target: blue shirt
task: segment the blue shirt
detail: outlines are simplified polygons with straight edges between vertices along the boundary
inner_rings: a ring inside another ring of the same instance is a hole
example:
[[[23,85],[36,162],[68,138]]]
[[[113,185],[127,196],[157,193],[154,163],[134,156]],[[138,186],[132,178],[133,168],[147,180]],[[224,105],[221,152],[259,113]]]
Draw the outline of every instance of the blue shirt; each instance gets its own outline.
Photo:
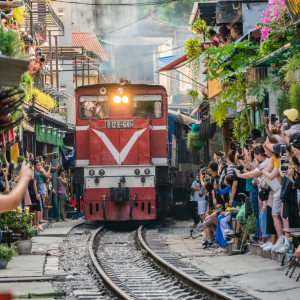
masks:
[[[231,197],[231,195],[232,187],[227,186],[222,190],[221,190],[218,188],[214,190],[221,196],[224,195],[229,192],[229,196]]]
[[[255,189],[253,187],[252,184],[252,179],[246,179],[246,191],[249,192]]]
[[[40,196],[42,193],[42,189],[40,180],[40,176],[38,172],[34,171],[34,180],[36,180],[37,191]]]

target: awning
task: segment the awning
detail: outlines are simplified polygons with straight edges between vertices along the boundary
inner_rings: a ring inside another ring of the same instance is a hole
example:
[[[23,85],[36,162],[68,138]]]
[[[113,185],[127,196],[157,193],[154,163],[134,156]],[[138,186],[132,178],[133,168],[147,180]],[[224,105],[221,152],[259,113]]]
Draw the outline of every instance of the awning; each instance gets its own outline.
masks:
[[[186,64],[187,62],[187,54],[183,53],[181,54],[175,55],[166,57],[158,58],[158,71],[170,71],[180,67]]]
[[[267,56],[257,61],[256,62],[253,66],[256,67],[264,68],[265,67],[269,67],[271,64],[276,63],[282,60],[284,60],[286,59],[286,55],[293,49],[289,48],[291,47],[291,43],[290,43],[273,52]]]

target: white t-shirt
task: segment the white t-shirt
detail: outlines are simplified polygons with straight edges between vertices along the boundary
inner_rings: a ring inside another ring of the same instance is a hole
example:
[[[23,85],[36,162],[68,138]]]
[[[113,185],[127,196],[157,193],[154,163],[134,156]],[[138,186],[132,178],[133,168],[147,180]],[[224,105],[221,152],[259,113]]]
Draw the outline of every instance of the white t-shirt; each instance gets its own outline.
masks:
[[[260,167],[266,168],[269,164],[271,159],[270,158],[266,158],[260,165],[262,166]],[[257,168],[254,170],[259,172],[261,171]]]
[[[196,191],[195,196],[196,201],[206,201],[205,198],[205,192],[203,188],[203,186],[200,191]],[[199,195],[200,193],[202,196],[201,198]]]
[[[30,56],[35,55],[35,50],[31,47],[29,50],[29,54]]]
[[[273,191],[277,191],[280,187],[280,185],[276,176],[273,180],[268,179],[267,177],[262,174],[264,179],[264,180],[272,190]],[[270,158],[265,159],[261,164],[261,167],[266,168],[270,162]],[[261,171],[257,168],[254,170],[259,172]]]

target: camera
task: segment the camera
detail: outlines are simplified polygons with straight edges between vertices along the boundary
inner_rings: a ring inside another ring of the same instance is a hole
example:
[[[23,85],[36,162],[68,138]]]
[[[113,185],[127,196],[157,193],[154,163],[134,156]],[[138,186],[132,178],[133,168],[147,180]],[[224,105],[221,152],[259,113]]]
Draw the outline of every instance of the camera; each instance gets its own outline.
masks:
[[[300,149],[300,141],[297,139],[296,139],[289,145],[292,146],[295,148]]]
[[[55,154],[53,155],[55,160],[56,159],[58,158],[58,154]]]
[[[222,159],[220,162],[223,164],[226,164],[227,163],[226,159]]]
[[[277,117],[276,119],[276,114],[271,114],[271,123],[274,124],[278,119]]]
[[[206,183],[210,183],[210,178],[205,178],[203,181]]]
[[[219,157],[222,157],[223,155],[223,153],[219,151],[219,152],[214,153]]]
[[[280,129],[272,129],[272,134],[280,134],[281,133]]]
[[[265,118],[266,117],[268,117],[269,109],[268,108],[264,108],[263,110]]]
[[[250,138],[251,139],[246,139],[245,143],[248,144],[252,144],[253,142],[254,141]]]

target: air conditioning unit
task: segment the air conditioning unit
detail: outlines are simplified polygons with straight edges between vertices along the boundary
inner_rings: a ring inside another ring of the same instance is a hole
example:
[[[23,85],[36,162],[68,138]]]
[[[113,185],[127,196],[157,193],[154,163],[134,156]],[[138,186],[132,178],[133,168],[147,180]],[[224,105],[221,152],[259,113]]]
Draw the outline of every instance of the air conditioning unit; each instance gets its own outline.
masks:
[[[65,12],[64,8],[59,8],[58,11],[58,16],[60,17],[64,16]]]

